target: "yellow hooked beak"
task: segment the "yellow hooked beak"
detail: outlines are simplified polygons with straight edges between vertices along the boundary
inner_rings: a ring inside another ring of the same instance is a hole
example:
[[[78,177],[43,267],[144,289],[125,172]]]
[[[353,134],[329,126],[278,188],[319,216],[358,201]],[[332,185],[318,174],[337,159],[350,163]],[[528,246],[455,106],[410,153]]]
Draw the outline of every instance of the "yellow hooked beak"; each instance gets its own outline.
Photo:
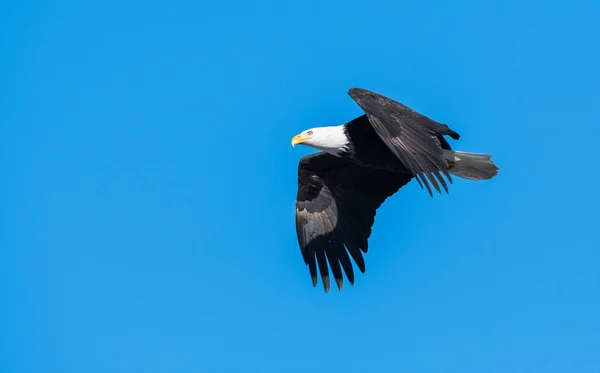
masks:
[[[298,144],[301,144],[310,138],[300,134],[298,135],[294,136],[291,141],[292,146],[294,146]]]

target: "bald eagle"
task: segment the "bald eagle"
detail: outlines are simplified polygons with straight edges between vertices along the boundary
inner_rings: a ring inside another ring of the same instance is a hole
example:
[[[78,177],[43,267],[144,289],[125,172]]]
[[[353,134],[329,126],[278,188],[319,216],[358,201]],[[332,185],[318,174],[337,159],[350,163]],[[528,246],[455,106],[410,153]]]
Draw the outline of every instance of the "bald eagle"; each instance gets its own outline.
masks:
[[[342,125],[313,128],[306,130],[292,138],[291,145],[303,144],[322,151],[303,157],[298,165],[298,188],[296,202],[296,227],[298,240],[302,255],[311,275],[313,286],[318,283],[317,265],[326,294],[330,288],[329,264],[338,288],[342,289],[344,271],[350,284],[354,285],[354,275],[351,257],[361,273],[365,273],[365,262],[362,253],[367,253],[369,239],[377,210],[383,202],[414,178],[433,197],[432,188],[441,194],[442,189],[448,194],[448,182],[452,183],[451,175],[475,181],[494,178],[497,174],[498,167],[493,163],[490,155],[452,150],[444,135],[458,141],[460,135],[445,125],[432,120],[393,100],[374,92],[359,88],[352,88],[347,93],[366,113]]]

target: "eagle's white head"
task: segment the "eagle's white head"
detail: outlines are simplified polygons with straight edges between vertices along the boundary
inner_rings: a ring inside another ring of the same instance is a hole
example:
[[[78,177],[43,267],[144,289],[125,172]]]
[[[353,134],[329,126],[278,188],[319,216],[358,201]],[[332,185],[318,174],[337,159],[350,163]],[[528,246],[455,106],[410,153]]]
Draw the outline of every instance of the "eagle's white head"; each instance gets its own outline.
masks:
[[[340,156],[340,154],[348,150],[349,140],[344,129],[344,125],[340,125],[338,126],[333,126],[312,128],[304,131],[292,138],[291,142],[293,146],[300,144],[306,145],[326,152],[336,156]]]

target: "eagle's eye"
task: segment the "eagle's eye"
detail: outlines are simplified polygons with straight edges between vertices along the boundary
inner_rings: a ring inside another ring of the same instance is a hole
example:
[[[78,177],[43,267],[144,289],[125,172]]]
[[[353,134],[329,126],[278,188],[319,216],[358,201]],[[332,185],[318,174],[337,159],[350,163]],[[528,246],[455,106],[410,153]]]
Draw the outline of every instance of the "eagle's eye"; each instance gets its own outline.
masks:
[[[313,131],[309,131],[308,130],[307,135],[311,136],[313,133]]]

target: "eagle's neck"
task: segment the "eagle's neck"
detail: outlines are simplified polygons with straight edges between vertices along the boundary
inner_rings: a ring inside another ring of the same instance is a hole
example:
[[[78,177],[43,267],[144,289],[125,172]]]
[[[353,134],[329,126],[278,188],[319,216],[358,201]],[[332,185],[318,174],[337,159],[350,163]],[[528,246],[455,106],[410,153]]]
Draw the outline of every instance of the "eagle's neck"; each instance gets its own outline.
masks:
[[[350,150],[351,144],[344,124],[337,126],[323,127],[319,128],[318,135],[312,141],[311,145],[314,147],[333,155],[340,157]]]

